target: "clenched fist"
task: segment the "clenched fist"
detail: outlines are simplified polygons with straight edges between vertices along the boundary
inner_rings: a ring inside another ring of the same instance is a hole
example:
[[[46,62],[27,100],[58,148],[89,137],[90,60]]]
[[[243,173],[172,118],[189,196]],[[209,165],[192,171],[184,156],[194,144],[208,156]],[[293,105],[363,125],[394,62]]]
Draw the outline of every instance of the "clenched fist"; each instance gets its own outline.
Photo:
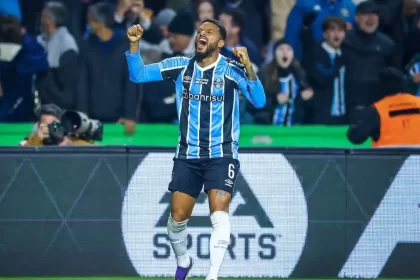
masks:
[[[139,42],[144,32],[144,30],[141,26],[137,24],[138,25],[133,25],[132,27],[128,28],[127,32],[127,36],[130,42],[135,43],[135,42]]]
[[[233,49],[233,54],[237,57],[238,57],[240,62],[245,66],[250,66],[251,64],[251,62],[249,58],[247,48],[245,47],[237,47]]]

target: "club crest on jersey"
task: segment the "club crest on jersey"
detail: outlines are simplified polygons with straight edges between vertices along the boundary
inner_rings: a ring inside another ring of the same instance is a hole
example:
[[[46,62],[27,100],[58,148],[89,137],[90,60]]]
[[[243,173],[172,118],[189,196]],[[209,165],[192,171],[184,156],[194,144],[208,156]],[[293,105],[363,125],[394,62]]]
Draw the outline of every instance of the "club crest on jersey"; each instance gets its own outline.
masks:
[[[224,84],[224,83],[223,79],[218,77],[217,79],[216,77],[213,83],[213,86],[218,89],[222,88]]]

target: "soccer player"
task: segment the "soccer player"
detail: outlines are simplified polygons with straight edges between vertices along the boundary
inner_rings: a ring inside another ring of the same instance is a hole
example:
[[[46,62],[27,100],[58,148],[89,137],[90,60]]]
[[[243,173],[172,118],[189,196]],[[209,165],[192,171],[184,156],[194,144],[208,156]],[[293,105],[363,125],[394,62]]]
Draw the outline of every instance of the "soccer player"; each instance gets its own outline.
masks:
[[[265,92],[252,67],[246,48],[239,47],[234,50],[234,54],[239,58],[240,63],[228,59],[220,54],[220,50],[225,44],[226,32],[225,27],[215,20],[205,20],[199,28],[195,39],[196,51],[194,57],[173,57],[155,64],[145,65],[139,52],[139,42],[143,34],[143,28],[138,25],[130,27],[127,31],[130,47],[126,54],[131,81],[139,83],[171,79],[175,80],[177,108],[180,126],[179,140],[174,159],[172,178],[168,188],[171,192],[171,213],[168,219],[167,229],[170,242],[177,259],[176,280],[185,280],[193,265],[193,260],[187,253],[187,225],[197,198],[203,187],[209,198],[210,217],[213,228],[210,241],[210,269],[206,280],[216,280],[230,241],[229,205],[232,197],[236,176],[239,170],[238,152],[239,128],[239,90],[255,107],[260,108],[265,105]]]

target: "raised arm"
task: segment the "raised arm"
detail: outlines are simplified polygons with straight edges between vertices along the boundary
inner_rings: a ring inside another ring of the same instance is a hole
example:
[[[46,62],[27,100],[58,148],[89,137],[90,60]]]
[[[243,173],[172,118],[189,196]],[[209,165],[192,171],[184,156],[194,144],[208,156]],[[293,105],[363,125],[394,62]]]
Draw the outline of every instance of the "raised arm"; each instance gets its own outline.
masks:
[[[182,70],[188,63],[190,59],[185,57],[177,57],[166,59],[158,63],[147,65],[145,65],[143,60],[139,51],[139,46],[140,40],[143,34],[143,28],[139,25],[134,25],[127,30],[127,36],[130,42],[130,47],[126,54],[127,64],[128,62],[129,76],[130,80],[136,83],[143,83],[147,82],[160,81],[164,79],[173,79],[175,80]]]
[[[236,66],[232,66],[232,76],[237,82],[238,87],[242,93],[253,106],[257,108],[263,108],[266,102],[266,98],[264,90],[262,84],[255,73],[251,62],[248,56],[247,49],[244,47],[235,48],[233,53],[239,58],[240,62],[245,66],[246,72]]]
[[[158,64],[145,65],[139,51],[139,44],[144,32],[143,28],[139,25],[135,25],[127,29],[127,36],[130,43],[129,51],[125,52],[128,65],[129,72],[129,76],[130,80],[136,83],[140,83],[156,81],[161,81],[163,78]]]

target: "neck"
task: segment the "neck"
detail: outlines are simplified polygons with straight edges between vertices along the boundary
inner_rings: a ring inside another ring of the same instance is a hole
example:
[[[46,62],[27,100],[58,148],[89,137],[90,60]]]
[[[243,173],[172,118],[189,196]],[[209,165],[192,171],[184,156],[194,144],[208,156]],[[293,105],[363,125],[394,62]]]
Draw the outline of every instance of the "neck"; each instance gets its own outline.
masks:
[[[55,32],[56,32],[57,28],[54,26],[50,26],[47,30],[46,36],[47,34],[48,38],[50,36]]]
[[[330,44],[326,41],[324,41],[327,47],[328,47],[334,50],[339,50],[340,48],[341,47],[336,47]]]
[[[233,36],[231,36],[226,39],[226,45],[231,47],[234,46],[238,45],[240,42],[239,36],[237,35]]]
[[[203,68],[204,68],[216,62],[218,58],[219,54],[218,52],[213,52],[212,54],[200,60],[198,60],[196,61],[199,66]]]
[[[112,29],[105,28],[101,30],[96,34],[99,39],[104,42],[107,41],[108,41],[112,38],[113,34],[114,34]]]
[[[356,27],[356,31],[359,35],[364,37],[365,38],[370,38],[374,36],[375,36],[376,32],[376,31],[372,33],[368,33],[364,31],[359,27]]]

